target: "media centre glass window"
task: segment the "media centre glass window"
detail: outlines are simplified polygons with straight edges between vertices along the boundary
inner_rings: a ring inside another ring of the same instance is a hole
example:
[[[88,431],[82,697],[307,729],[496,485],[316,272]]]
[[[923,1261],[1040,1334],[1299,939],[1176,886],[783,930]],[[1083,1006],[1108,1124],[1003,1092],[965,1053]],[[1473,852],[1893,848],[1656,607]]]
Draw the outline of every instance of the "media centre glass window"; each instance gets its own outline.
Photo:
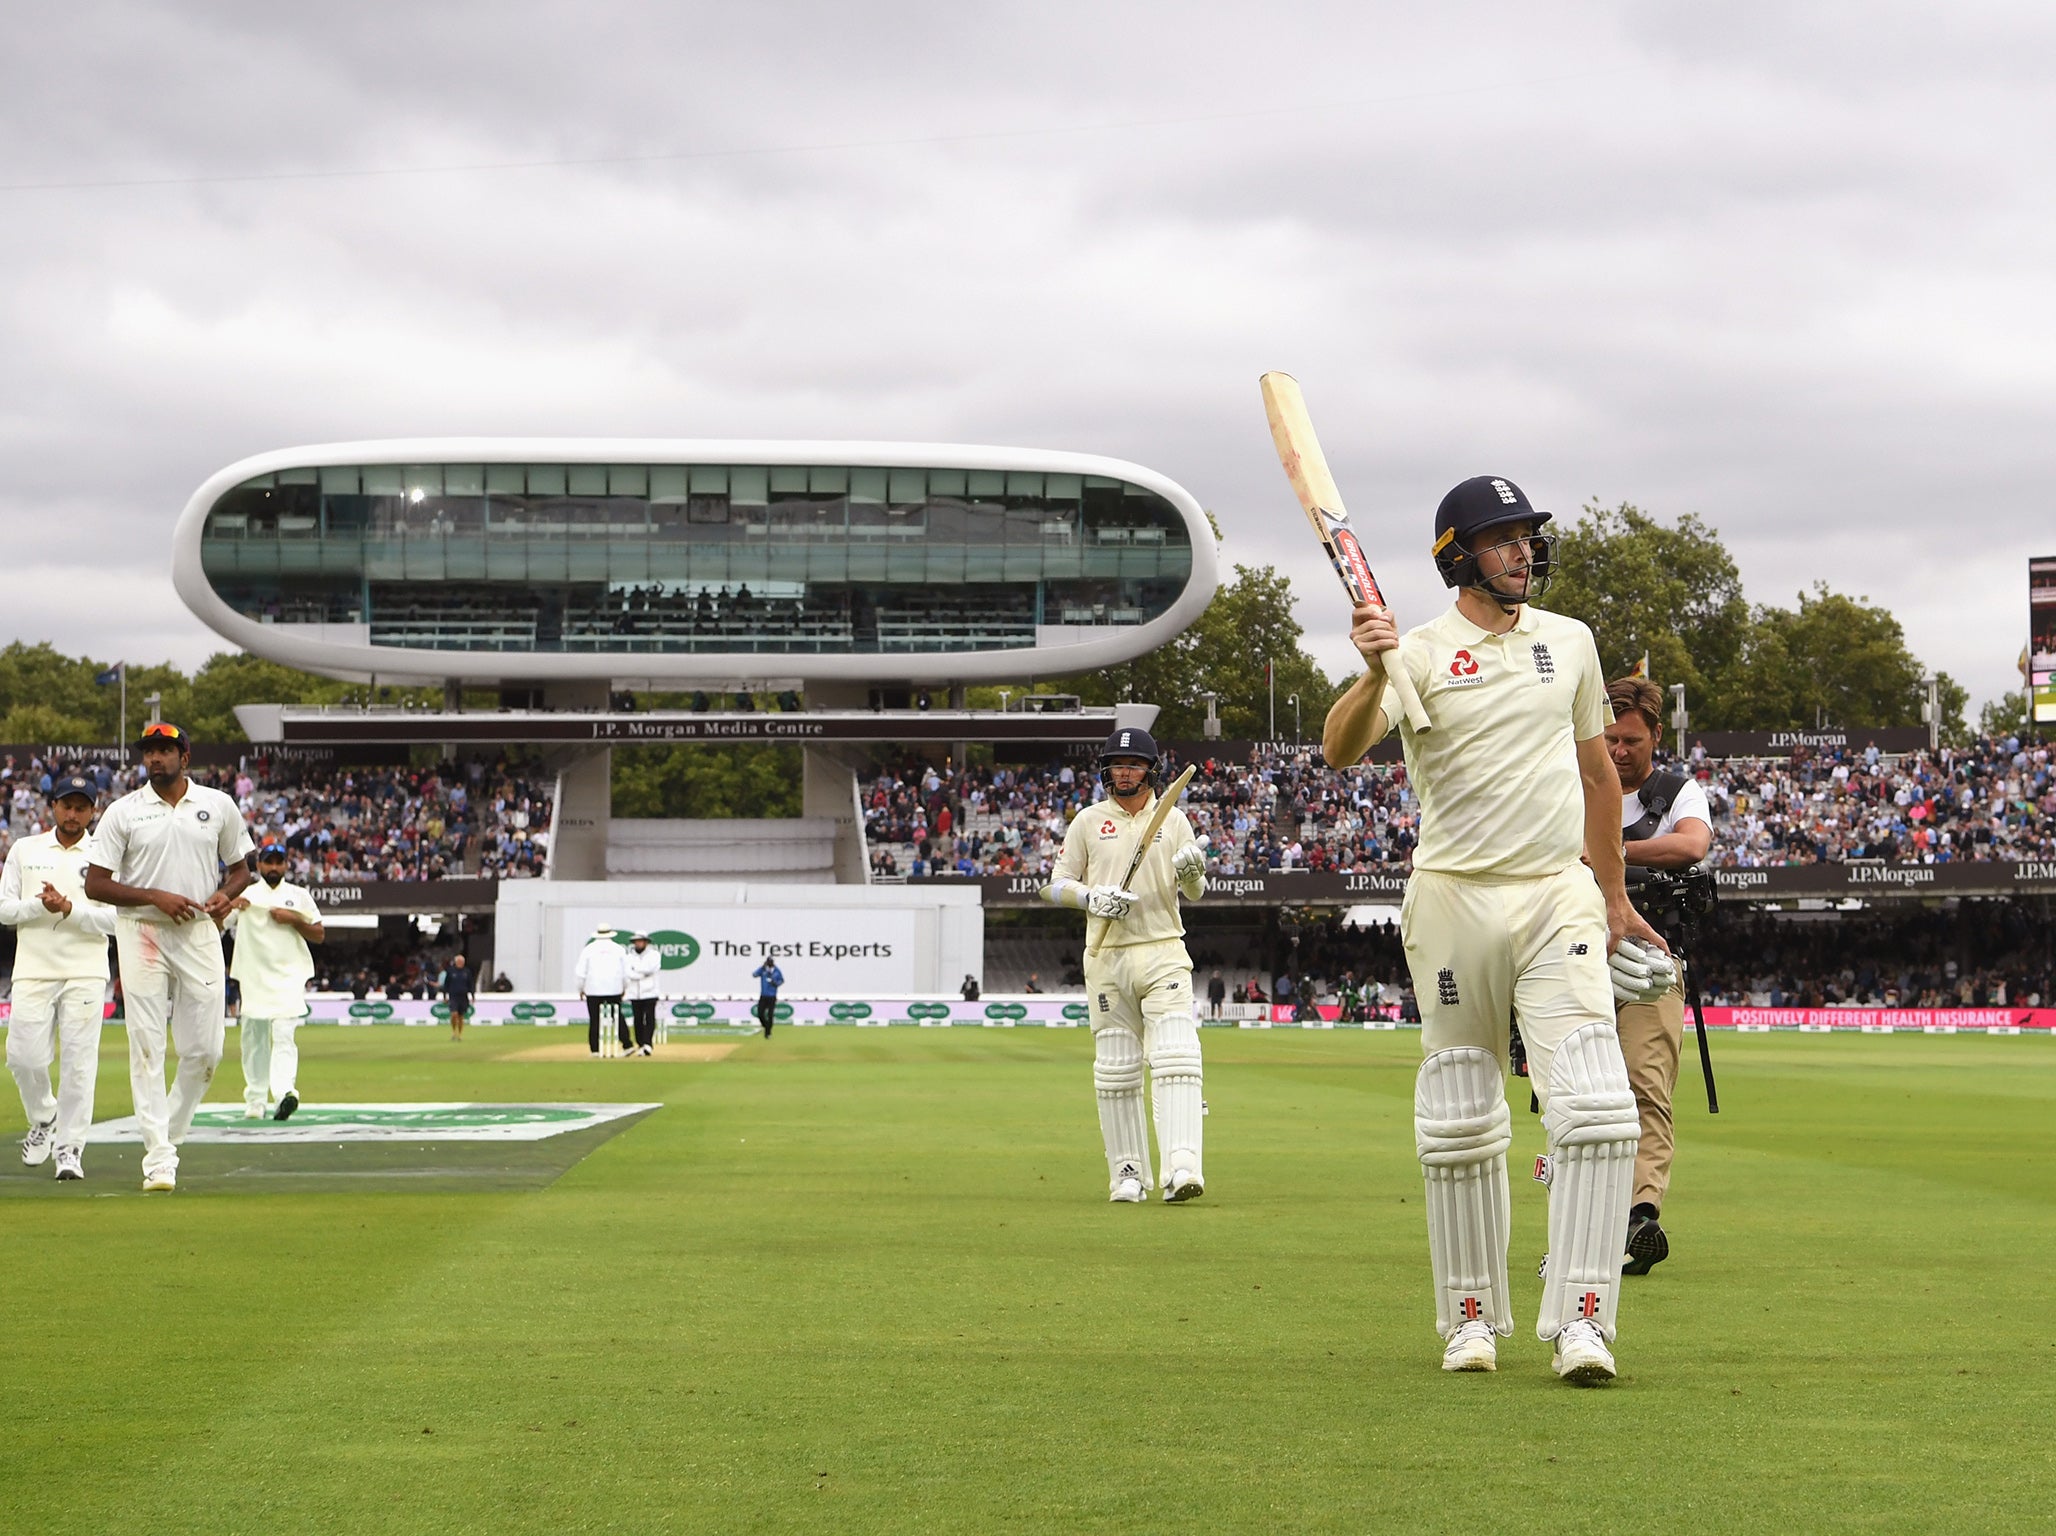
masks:
[[[491,464],[307,466],[257,477],[227,492],[206,517],[201,562],[212,588],[236,611],[264,623],[367,626],[370,644],[432,650],[638,654],[685,652],[941,652],[1032,647],[1041,629],[1137,626],[1166,612],[1192,576],[1189,532],[1178,510],[1154,492],[1121,480],[1079,474],[854,466]]]

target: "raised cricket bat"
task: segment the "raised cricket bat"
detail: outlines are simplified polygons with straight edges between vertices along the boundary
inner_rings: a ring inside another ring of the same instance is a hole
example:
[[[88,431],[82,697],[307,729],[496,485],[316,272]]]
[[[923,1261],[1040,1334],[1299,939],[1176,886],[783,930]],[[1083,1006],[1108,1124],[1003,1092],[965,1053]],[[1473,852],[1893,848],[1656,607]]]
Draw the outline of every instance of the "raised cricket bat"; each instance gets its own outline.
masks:
[[[1373,603],[1383,608],[1386,604],[1348,519],[1348,515],[1317,438],[1298,382],[1289,374],[1273,371],[1261,375],[1260,385],[1276,451],[1294,489],[1353,604]],[[1411,727],[1419,733],[1432,726],[1412,680],[1395,651],[1387,653],[1386,677]]]
[[[1144,825],[1121,886],[1124,891],[1129,889],[1139,870],[1140,865],[1161,829],[1170,812],[1196,773],[1196,764],[1187,767],[1158,797],[1149,819]],[[1088,955],[1096,957],[1114,920],[1104,919],[1088,947]]]

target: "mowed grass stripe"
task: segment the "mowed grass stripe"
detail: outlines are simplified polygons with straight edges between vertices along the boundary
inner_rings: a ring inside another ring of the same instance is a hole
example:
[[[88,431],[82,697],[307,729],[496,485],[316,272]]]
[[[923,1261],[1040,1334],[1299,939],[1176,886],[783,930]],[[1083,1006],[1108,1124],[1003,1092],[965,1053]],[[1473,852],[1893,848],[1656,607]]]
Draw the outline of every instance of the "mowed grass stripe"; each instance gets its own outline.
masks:
[[[1717,1041],[1726,1113],[1709,1120],[1687,1067],[1672,1260],[1627,1293],[1617,1388],[1577,1394],[1556,1383],[1532,1331],[1544,1201],[1524,1173],[1540,1128],[1516,1114],[1514,1288],[1521,1321],[1496,1377],[1451,1379],[1438,1372],[1409,1109],[1416,1036],[1208,1032],[1209,1197],[1185,1208],[1107,1206],[1082,1032],[784,1030],[716,1065],[505,1063],[528,1031],[448,1042],[379,1029],[309,1033],[305,1082],[330,1099],[662,1099],[667,1106],[531,1194],[211,1194],[203,1199],[10,1202],[9,1295],[38,1297],[12,1330],[18,1391],[0,1477],[34,1494],[41,1529],[258,1530],[322,1523],[355,1530],[1275,1530],[1614,1528],[1647,1504],[1670,1530],[1728,1529],[1754,1519],[1819,1530],[2034,1529],[2045,1520],[2041,1441],[2056,1351],[2032,1329],[2050,1256],[2049,1193],[2021,1174],[2051,1108],[2046,1041],[1755,1036]]]

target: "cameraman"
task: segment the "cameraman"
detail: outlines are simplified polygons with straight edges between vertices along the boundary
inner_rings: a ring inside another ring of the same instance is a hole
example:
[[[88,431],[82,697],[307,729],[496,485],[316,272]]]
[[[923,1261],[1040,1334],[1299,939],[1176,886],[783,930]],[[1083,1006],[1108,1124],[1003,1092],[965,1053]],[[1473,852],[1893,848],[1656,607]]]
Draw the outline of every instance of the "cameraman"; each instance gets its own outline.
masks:
[[[1628,677],[1610,683],[1606,692],[1613,722],[1603,734],[1623,791],[1622,822],[1630,896],[1676,951],[1680,938],[1663,907],[1637,888],[1639,870],[1679,876],[1706,858],[1711,842],[1710,808],[1704,791],[1695,778],[1673,765],[1655,772],[1652,759],[1661,734],[1662,690],[1646,678]],[[1683,967],[1688,957],[1678,953],[1679,980],[1655,1002],[1617,1005],[1617,1028],[1641,1124],[1627,1239],[1626,1274],[1643,1274],[1668,1255],[1668,1241],[1658,1221],[1673,1159],[1672,1096],[1679,1068],[1684,1008]]]

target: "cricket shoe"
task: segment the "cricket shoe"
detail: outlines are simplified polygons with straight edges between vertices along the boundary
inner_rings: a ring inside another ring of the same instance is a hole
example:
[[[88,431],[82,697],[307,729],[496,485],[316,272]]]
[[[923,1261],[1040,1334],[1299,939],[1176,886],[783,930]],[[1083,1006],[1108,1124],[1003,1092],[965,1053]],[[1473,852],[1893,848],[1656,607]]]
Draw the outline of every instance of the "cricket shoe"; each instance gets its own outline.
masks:
[[[267,1118],[267,1112],[264,1106],[246,1104],[243,1118],[251,1120],[261,1120]]]
[[[1623,1269],[1623,1275],[1645,1275],[1669,1254],[1668,1238],[1654,1214],[1630,1223],[1628,1231]]]
[[[1204,1184],[1199,1175],[1183,1168],[1172,1171],[1165,1185],[1163,1198],[1166,1203],[1181,1203],[1201,1197],[1204,1193]]]
[[[1142,1203],[1145,1198],[1144,1186],[1138,1178],[1126,1177],[1115,1182],[1110,1193],[1110,1203]]]
[[[1580,1318],[1567,1323],[1556,1337],[1553,1368],[1559,1377],[1574,1386],[1596,1386],[1612,1381],[1616,1374],[1615,1362],[1606,1345],[1602,1331],[1595,1322]]]
[[[72,1147],[59,1147],[55,1154],[55,1178],[59,1181],[83,1180],[82,1158],[80,1150]]]
[[[290,1118],[298,1108],[300,1102],[296,1092],[290,1090],[281,1097],[272,1118],[276,1121],[282,1122]]]
[[[1496,1372],[1496,1338],[1493,1325],[1481,1319],[1465,1322],[1450,1334],[1440,1368],[1448,1372]]]
[[[21,1142],[21,1160],[24,1166],[33,1167],[40,1166],[49,1159],[53,1145],[54,1121],[32,1124]]]
[[[146,1174],[143,1180],[142,1187],[145,1192],[167,1192],[176,1190],[176,1169]]]

